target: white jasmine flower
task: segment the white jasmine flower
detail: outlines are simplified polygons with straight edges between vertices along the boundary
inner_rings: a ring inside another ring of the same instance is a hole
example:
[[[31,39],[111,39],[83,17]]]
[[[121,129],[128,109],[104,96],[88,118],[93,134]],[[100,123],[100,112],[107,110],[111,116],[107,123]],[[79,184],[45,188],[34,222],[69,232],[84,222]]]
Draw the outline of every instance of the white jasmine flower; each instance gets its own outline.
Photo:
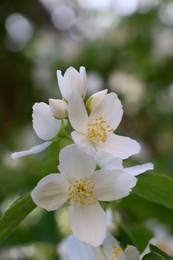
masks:
[[[85,105],[80,95],[76,92],[73,92],[69,100],[68,109],[68,113],[70,122],[75,131],[72,132],[72,138],[74,142],[83,146],[88,146],[97,151],[103,151],[111,153],[116,157],[123,159],[127,158],[130,156],[139,152],[140,148],[139,144],[134,140],[127,137],[116,135],[113,132],[118,126],[121,120],[123,113],[122,106],[120,101],[115,93],[110,93],[105,95],[104,91],[97,99],[97,106],[92,103],[92,109],[90,114],[88,115]]]
[[[133,246],[127,246],[126,249],[122,249],[120,246],[119,242],[108,232],[107,231],[106,236],[106,237],[103,242],[102,246],[98,247],[93,247],[88,244],[81,241],[77,239],[74,235],[70,235],[67,241],[67,247],[69,258],[69,260],[99,260],[138,260],[140,259],[140,255],[137,249]]]
[[[62,149],[59,156],[60,165],[58,167],[60,174],[54,173],[43,178],[34,189],[31,194],[32,198],[36,205],[49,211],[59,209],[66,201],[69,205],[69,221],[74,234],[81,240],[86,242],[94,246],[99,246],[103,241],[106,231],[106,215],[98,201],[113,201],[127,196],[136,183],[136,178],[120,170],[107,170],[109,169],[95,171],[96,165],[94,157],[83,150],[81,150],[79,146],[72,144]]]
[[[28,150],[17,152],[12,153],[12,158],[15,159],[32,154],[34,154],[38,153],[42,151],[52,144],[52,143],[51,139],[58,134],[59,131],[61,126],[61,121],[54,118],[54,117],[51,112],[50,107],[49,105],[43,102],[39,102],[41,103],[35,103],[33,106],[33,112],[32,116],[33,120],[33,128],[40,139],[47,141],[39,145],[35,146]]]
[[[66,71],[64,75],[65,76],[62,76],[62,72],[59,70],[57,70],[57,75],[59,87],[63,98],[64,99],[67,101],[68,101],[71,95],[74,91],[78,92],[81,97],[85,97],[86,91],[86,71],[84,66],[80,67],[79,72],[74,68],[73,67],[69,67]]]
[[[100,249],[100,251],[104,252],[105,256],[105,260],[111,260],[109,259],[116,260],[138,260],[140,259],[140,255],[136,247],[128,245],[125,249],[123,249],[120,247],[120,243],[108,232],[107,232],[105,240],[103,242],[102,248],[98,248]],[[95,259],[99,259],[98,257]],[[98,254],[97,252],[96,255]]]

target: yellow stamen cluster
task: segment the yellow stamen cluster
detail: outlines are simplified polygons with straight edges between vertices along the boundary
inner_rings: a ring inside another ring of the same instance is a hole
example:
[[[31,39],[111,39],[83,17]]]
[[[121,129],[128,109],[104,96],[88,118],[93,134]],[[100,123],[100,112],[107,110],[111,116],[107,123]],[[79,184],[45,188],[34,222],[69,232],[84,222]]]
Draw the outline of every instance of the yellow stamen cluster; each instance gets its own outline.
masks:
[[[113,252],[112,250],[112,260],[115,260],[123,251],[123,249],[118,245],[113,245],[112,248]]]
[[[88,137],[91,141],[98,142],[105,142],[107,139],[108,134],[109,134],[115,130],[111,128],[110,125],[107,125],[105,119],[104,121],[103,117],[99,117],[98,119],[97,117],[93,123],[89,123],[87,124],[88,128]]]
[[[82,178],[79,180],[74,180],[70,186],[68,187],[69,195],[69,199],[70,205],[79,206],[80,208],[85,205],[91,206],[90,205],[96,204],[96,197],[93,193],[93,189],[95,188],[95,184],[94,184],[92,179],[87,180],[85,181],[84,182]]]

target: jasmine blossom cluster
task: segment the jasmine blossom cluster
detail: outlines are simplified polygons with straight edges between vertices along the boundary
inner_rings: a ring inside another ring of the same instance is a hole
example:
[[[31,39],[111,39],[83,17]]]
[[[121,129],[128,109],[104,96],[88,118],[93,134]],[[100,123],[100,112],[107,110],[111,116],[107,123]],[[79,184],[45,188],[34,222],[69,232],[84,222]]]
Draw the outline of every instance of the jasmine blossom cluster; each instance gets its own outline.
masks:
[[[115,93],[108,93],[107,89],[95,93],[86,100],[85,98],[87,90],[87,79],[86,72],[84,67],[80,67],[79,72],[72,67],[67,69],[64,75],[58,69],[57,73],[59,88],[62,95],[62,99],[49,99],[49,104],[43,103],[35,103],[33,107],[33,127],[38,137],[45,141],[45,142],[26,151],[16,152],[11,155],[13,159],[32,154],[38,153],[49,147],[52,143],[56,141],[64,125],[69,123],[73,129],[70,134],[73,144],[67,146],[62,149],[59,154],[59,163],[58,167],[59,173],[53,173],[49,174],[39,181],[37,185],[31,193],[31,196],[36,205],[49,211],[56,210],[66,203],[69,207],[69,221],[72,231],[75,236],[69,239],[71,247],[80,252],[79,246],[82,245],[86,252],[85,258],[76,256],[72,249],[69,249],[70,254],[69,259],[114,259],[118,260],[122,259],[135,260],[139,260],[139,253],[135,247],[130,246],[123,250],[107,231],[105,212],[101,206],[99,201],[111,201],[118,200],[128,195],[137,183],[137,175],[154,168],[152,163],[123,168],[123,160],[140,152],[140,146],[138,142],[128,137],[118,135],[114,132],[120,124],[123,114],[123,110],[121,102]],[[114,247],[108,248],[106,240],[113,240]],[[82,243],[87,243],[85,247]]]

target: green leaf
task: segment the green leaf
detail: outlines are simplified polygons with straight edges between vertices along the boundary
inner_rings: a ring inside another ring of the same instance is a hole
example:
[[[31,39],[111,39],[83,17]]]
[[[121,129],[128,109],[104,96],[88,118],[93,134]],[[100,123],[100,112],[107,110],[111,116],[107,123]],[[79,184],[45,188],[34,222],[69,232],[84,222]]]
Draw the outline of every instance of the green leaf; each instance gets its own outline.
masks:
[[[145,222],[146,219],[150,218],[154,218],[159,220],[160,222],[167,223],[169,226],[172,232],[173,232],[173,223],[172,218],[173,214],[173,210],[165,207],[164,206],[145,199],[133,193],[130,194],[130,195],[126,197],[121,200],[121,204],[119,206],[121,209],[122,213],[128,215],[128,223],[130,220],[130,225],[142,222],[141,223]],[[127,219],[126,222],[127,224]]]
[[[143,174],[138,177],[138,182],[136,186],[133,190],[133,194],[134,193],[141,197],[159,204],[163,205],[168,208],[173,209],[173,178],[171,178],[167,176],[155,174]]]
[[[7,210],[3,217],[1,218],[0,223],[0,243],[2,243],[10,234],[21,221],[33,210],[36,206],[32,200],[29,192],[28,194],[25,194],[20,198],[13,203]]]
[[[148,254],[143,257],[142,260],[166,260],[164,257],[159,254],[155,252],[152,252]]]
[[[119,241],[126,246],[127,244],[136,246],[136,243],[135,245],[134,240],[128,229],[122,224],[121,223],[118,230],[118,234],[116,234],[116,236],[118,240]]]
[[[152,244],[149,245],[151,251],[154,251],[159,254],[163,256],[163,258],[164,256],[166,260],[172,260],[173,258],[173,257],[172,257],[168,255],[164,252],[159,249],[159,248]]]
[[[153,235],[151,231],[152,230],[150,230],[145,226],[143,222],[139,223],[134,224],[136,225],[130,225],[129,229],[130,233],[132,236],[134,240],[135,244],[134,244],[140,252],[143,252],[147,245],[149,240],[153,237]],[[142,237],[141,239],[141,235],[142,233]]]
[[[152,232],[142,223],[137,223],[139,224],[126,225],[120,224],[119,228],[118,229],[118,234],[116,234],[116,236],[117,240],[121,242],[121,244],[125,245],[126,247],[127,243],[129,245],[133,245],[139,250],[137,251],[143,252],[146,247],[148,244],[148,242],[153,236]],[[142,240],[141,237],[141,233],[142,235]]]

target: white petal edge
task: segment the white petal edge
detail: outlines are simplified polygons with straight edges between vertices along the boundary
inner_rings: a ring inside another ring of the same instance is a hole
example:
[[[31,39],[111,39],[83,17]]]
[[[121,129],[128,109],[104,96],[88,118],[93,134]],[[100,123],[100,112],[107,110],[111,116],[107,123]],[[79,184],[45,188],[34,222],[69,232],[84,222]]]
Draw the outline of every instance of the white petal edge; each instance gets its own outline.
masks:
[[[96,149],[99,151],[104,151],[110,153],[111,153],[116,157],[123,159],[127,159],[128,157],[133,155],[139,153],[140,149],[140,146],[138,142],[128,137],[127,137],[116,135],[113,133],[109,135],[105,143],[97,143],[96,145]]]
[[[74,92],[71,96],[69,100],[68,107],[68,114],[70,122],[73,128],[77,131],[84,134],[87,134],[87,130],[88,116],[83,100],[80,95],[76,92]]]
[[[33,106],[33,111],[32,115],[33,121],[33,127],[35,131],[38,136],[39,137],[44,140],[49,140],[55,136],[59,131],[61,126],[61,120],[59,120],[55,119],[52,113],[49,105],[43,102],[39,102],[41,103],[35,103]]]
[[[122,170],[99,170],[94,173],[92,177],[93,181],[94,184],[95,182],[95,186],[94,191],[93,191],[97,198],[97,200],[104,201],[108,201],[117,200],[122,198],[126,196],[130,193],[132,188],[136,185],[137,179],[133,176],[123,172]]]
[[[69,194],[67,190],[68,188],[68,182],[61,174],[55,173],[48,175],[39,181],[37,185],[31,193],[31,196],[34,202],[38,207],[43,208],[49,211],[55,210],[62,206],[67,200]]]
[[[81,241],[76,237],[73,234],[69,236],[67,240],[67,248],[69,260],[96,260],[95,257],[94,251],[92,246],[86,243]]]
[[[12,153],[11,155],[12,159],[19,159],[17,158],[23,157],[29,155],[36,154],[41,152],[50,146],[52,143],[51,141],[47,141],[39,145],[32,147],[29,149],[24,151],[16,152]]]
[[[85,205],[81,208],[71,205],[69,208],[69,219],[72,230],[76,237],[82,241],[83,241],[95,247],[101,245],[105,237],[106,231],[106,216],[104,211],[98,202],[96,204],[88,206],[89,205]]]
[[[84,179],[92,175],[95,170],[96,166],[96,161],[95,163],[94,157],[89,154],[81,149],[80,146],[76,145],[77,144],[73,144],[68,146],[67,146],[60,151],[59,157],[59,161],[60,163],[58,167],[59,171],[67,177],[65,178],[72,179],[78,179],[82,178]]]
[[[134,176],[136,176],[149,170],[153,170],[154,169],[154,165],[151,163],[144,163],[146,164],[138,165],[134,166],[125,168],[124,169],[125,172]]]

